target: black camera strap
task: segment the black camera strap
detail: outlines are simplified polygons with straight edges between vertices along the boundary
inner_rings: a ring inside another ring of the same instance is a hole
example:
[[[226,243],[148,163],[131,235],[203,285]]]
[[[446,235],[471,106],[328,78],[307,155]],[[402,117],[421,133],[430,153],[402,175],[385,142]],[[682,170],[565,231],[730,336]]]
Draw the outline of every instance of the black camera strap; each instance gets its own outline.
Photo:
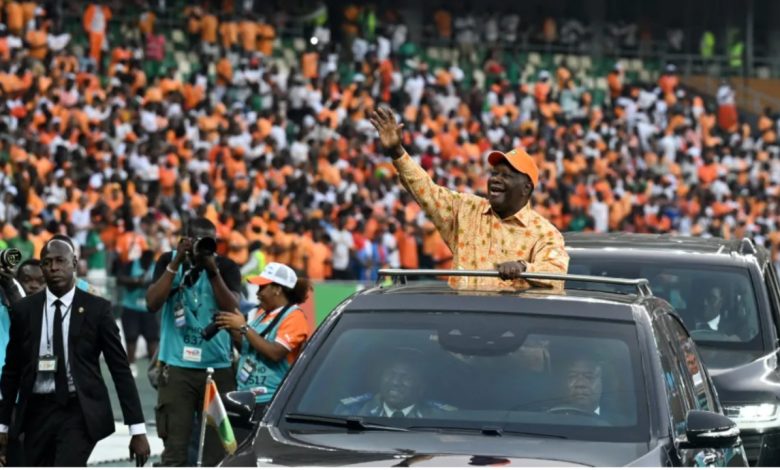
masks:
[[[265,335],[271,331],[272,331],[285,315],[295,304],[288,304],[282,308],[278,315],[275,316],[265,327],[262,332],[258,332],[258,335],[265,339]]]

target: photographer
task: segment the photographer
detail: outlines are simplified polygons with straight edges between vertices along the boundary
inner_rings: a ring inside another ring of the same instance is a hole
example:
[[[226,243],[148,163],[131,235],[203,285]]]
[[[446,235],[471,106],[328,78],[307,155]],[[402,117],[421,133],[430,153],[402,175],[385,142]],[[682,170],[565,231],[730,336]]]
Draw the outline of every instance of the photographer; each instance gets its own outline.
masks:
[[[16,281],[13,271],[16,266],[21,260],[21,252],[16,249],[12,248],[0,251],[0,356],[0,375],[5,361],[6,348],[10,337],[10,324],[9,307],[24,297],[25,293],[20,284]]]
[[[45,289],[46,285],[39,259],[27,259],[19,265],[16,271],[16,278],[22,287],[26,296],[32,295]]]
[[[237,382],[238,390],[254,391],[256,398],[256,406],[261,406],[270,401],[287,372],[299,355],[302,347],[313,331],[300,306],[308,296],[311,286],[308,280],[300,279],[290,267],[280,263],[269,263],[260,275],[247,280],[259,287],[257,297],[262,310],[256,319],[248,323],[242,314],[231,312],[220,312],[216,322],[221,328],[230,329],[234,342],[241,355],[237,370]]]
[[[235,390],[235,381],[232,369],[232,347],[229,332],[219,331],[210,339],[204,339],[203,334],[219,310],[237,310],[241,279],[239,267],[229,259],[213,254],[216,247],[216,227],[206,218],[196,218],[189,225],[188,230],[175,251],[162,254],[156,265],[152,283],[146,294],[147,307],[150,312],[161,310],[161,334],[158,357],[162,367],[160,375],[156,416],[158,434],[165,446],[161,462],[161,466],[184,466],[188,464],[187,452],[193,430],[193,415],[202,409],[207,367],[215,370],[213,377],[221,393]],[[204,452],[204,465],[213,466],[223,457],[224,451],[215,431],[211,428],[207,431]]]
[[[45,288],[45,283],[39,261],[35,259],[29,259],[16,266],[16,282],[8,277],[11,267],[1,263],[0,274],[0,285],[2,285],[2,302],[0,302],[0,374],[5,361],[5,356],[8,342],[10,338],[10,323],[9,306],[25,296],[36,294]],[[6,466],[22,466],[24,462],[22,446],[17,438],[9,438],[6,456]],[[4,258],[1,253],[0,258]]]
[[[20,251],[14,248],[6,249],[0,251],[0,290],[2,288],[3,302],[7,307],[25,297],[25,293],[21,286],[16,280],[14,274],[15,269],[22,259],[22,255]]]

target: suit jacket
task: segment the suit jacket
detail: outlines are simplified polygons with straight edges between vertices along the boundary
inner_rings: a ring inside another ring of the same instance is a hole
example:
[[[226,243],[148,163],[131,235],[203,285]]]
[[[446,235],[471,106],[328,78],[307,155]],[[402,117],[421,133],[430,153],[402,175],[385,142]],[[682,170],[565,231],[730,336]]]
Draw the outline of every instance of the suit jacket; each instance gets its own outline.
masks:
[[[379,394],[366,393],[362,395],[350,397],[340,400],[333,414],[340,415],[371,416],[383,417],[385,412],[382,400]],[[411,417],[418,418],[439,417],[457,409],[453,406],[430,400],[425,400],[417,402],[411,412]]]
[[[101,374],[99,357],[103,354],[114,382],[120,401],[125,423],[129,425],[144,423],[143,413],[135,382],[130,370],[126,353],[121,343],[118,328],[112,315],[110,302],[76,288],[72,303],[68,340],[68,361],[89,437],[96,442],[116,431],[108,391]],[[0,382],[0,390],[4,399],[0,405],[0,423],[9,424],[14,403],[13,397],[18,395],[17,414],[9,433],[14,437],[22,432],[28,404],[36,377],[46,290],[27,297],[10,307],[11,320],[10,335],[5,364]]]

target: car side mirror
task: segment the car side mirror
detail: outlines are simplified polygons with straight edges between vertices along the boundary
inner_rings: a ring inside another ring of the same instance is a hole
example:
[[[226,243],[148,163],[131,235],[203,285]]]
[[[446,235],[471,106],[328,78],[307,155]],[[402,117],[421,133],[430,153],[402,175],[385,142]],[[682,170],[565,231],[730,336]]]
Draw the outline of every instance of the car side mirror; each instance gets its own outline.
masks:
[[[224,405],[228,415],[236,416],[243,420],[249,421],[252,417],[255,407],[255,396],[253,392],[247,391],[234,391],[226,393],[223,397]]]
[[[688,412],[686,423],[686,433],[687,443],[686,447],[691,448],[730,448],[739,445],[740,441],[740,432],[738,426],[730,419],[720,414],[707,411],[697,410],[692,410]]]

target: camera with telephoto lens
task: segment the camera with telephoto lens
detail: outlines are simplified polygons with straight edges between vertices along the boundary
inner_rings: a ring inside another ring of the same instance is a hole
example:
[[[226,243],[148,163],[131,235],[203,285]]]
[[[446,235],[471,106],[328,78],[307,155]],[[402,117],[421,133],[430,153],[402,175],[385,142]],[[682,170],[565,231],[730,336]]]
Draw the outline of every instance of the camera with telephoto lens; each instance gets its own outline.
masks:
[[[192,251],[195,256],[212,256],[215,254],[217,247],[217,242],[215,238],[209,237],[203,237],[195,240],[193,244]]]
[[[201,333],[202,338],[207,341],[211,340],[219,331],[219,327],[216,323],[216,314],[212,318],[212,322],[203,329]]]
[[[22,255],[21,251],[15,248],[10,248],[6,249],[0,250],[0,267],[5,270],[10,271],[14,269],[22,260]]]

